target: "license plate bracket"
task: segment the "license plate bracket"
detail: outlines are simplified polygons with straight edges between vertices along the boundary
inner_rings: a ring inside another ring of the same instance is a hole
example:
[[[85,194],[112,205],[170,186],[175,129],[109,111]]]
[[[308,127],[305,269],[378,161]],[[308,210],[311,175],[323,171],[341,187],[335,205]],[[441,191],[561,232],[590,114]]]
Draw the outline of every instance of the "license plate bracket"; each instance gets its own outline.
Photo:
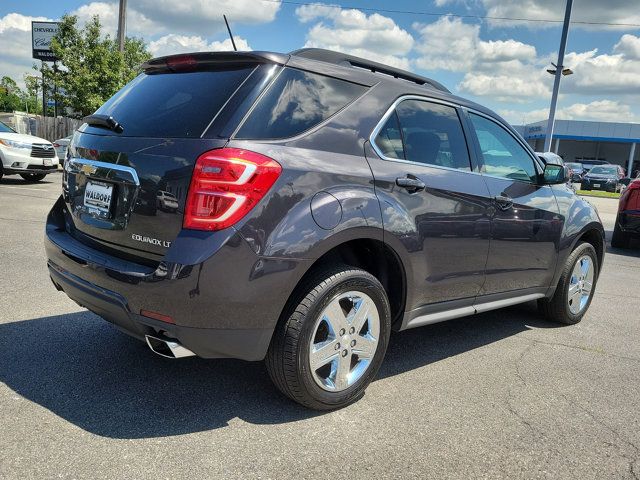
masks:
[[[91,180],[88,180],[85,187],[84,200],[84,206],[90,213],[99,214],[97,215],[106,219],[109,215],[113,197],[113,185],[108,183]]]
[[[596,188],[602,187],[601,186],[601,184],[597,183],[595,183],[592,185]]]

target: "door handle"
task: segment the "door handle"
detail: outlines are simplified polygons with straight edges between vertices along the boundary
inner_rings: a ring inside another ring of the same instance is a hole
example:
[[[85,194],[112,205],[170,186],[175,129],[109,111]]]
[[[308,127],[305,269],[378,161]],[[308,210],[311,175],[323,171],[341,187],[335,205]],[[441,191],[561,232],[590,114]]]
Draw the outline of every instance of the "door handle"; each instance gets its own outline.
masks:
[[[397,186],[406,189],[410,193],[414,193],[426,189],[426,184],[419,179],[410,175],[409,176],[397,178],[396,181]]]
[[[499,195],[493,198],[493,200],[499,210],[505,211],[511,209],[513,205],[513,199],[508,196],[504,195]]]

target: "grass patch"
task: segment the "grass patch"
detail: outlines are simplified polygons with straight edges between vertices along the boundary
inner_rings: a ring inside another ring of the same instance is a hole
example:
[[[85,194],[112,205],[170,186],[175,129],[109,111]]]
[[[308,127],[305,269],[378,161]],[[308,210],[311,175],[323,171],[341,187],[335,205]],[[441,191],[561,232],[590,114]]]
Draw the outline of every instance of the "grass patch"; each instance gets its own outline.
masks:
[[[616,193],[596,190],[587,191],[583,190],[577,190],[577,194],[583,196],[602,197],[619,199],[620,197],[620,193]]]

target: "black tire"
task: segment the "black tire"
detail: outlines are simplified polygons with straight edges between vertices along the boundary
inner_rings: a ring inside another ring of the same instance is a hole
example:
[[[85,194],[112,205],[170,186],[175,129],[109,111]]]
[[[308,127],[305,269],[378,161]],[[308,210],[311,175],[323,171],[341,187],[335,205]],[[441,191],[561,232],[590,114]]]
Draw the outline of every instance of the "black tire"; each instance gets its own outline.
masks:
[[[46,174],[20,174],[21,177],[25,180],[31,182],[37,182],[43,180],[46,176]]]
[[[620,229],[618,218],[616,220],[611,241],[611,246],[615,248],[622,248],[624,249],[629,248],[631,238],[630,235],[622,231],[621,227]]]
[[[584,184],[582,185],[581,186],[581,190],[586,191],[591,191],[591,188],[589,186],[585,186]]]
[[[584,242],[580,242],[567,259],[553,297],[550,299],[542,299],[538,301],[538,306],[541,312],[549,320],[569,325],[573,325],[579,323],[588,309],[593,298],[599,273],[599,266],[596,252],[594,248],[591,244]],[[568,291],[572,272],[576,263],[584,254],[590,256],[593,264],[594,272],[593,284],[591,290],[590,296],[585,306],[578,314],[574,314],[570,311],[569,306]]]
[[[330,410],[342,408],[356,401],[362,397],[366,388],[375,376],[384,358],[390,334],[390,308],[386,292],[377,278],[365,271],[344,265],[337,265],[317,271],[298,287],[282,316],[274,333],[265,361],[268,372],[273,382],[280,391],[291,399],[309,408],[320,410]],[[377,348],[367,369],[354,384],[341,391],[330,392],[320,387],[314,379],[309,363],[309,350],[316,321],[327,305],[339,295],[349,291],[357,291],[365,293],[372,299],[377,309],[380,322],[380,331]]]

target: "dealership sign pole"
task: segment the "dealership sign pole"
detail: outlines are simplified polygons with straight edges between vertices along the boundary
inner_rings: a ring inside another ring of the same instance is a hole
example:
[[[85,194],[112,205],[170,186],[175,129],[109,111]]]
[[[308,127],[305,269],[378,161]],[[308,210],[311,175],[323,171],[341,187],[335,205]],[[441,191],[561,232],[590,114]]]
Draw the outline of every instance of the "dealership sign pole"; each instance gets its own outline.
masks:
[[[54,62],[54,71],[56,68],[56,63],[57,59],[51,49],[51,40],[59,31],[59,26],[58,22],[48,22],[32,21],[32,58],[40,60],[42,65],[41,69],[43,94],[42,102],[43,110],[43,117],[46,117],[46,94],[44,64],[45,61]],[[54,107],[54,111],[58,109]]]

